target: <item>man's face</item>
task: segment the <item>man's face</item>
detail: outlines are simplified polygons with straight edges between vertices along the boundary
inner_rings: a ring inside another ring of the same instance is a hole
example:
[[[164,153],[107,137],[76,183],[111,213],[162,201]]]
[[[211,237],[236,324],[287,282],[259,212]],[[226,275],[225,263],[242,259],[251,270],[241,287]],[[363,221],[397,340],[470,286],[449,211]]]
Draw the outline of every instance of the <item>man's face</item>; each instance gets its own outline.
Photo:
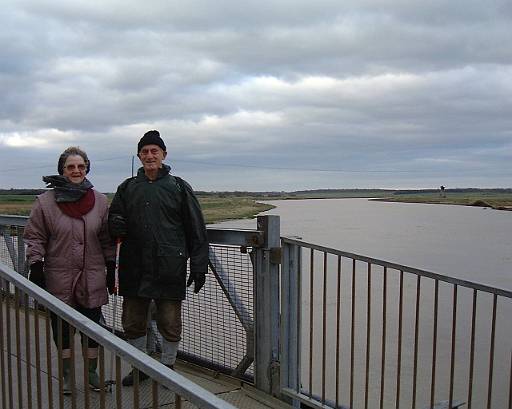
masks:
[[[138,156],[141,162],[146,173],[147,172],[153,172],[157,170],[162,167],[162,163],[165,158],[167,153],[162,150],[158,145],[151,144],[151,145],[144,145],[138,154]]]

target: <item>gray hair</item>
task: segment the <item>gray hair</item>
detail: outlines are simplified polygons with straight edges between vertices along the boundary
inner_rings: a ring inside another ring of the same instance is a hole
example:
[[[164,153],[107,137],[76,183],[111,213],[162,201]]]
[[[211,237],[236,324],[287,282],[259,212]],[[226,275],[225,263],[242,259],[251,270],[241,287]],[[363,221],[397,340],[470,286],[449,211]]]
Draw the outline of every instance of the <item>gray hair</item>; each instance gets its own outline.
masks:
[[[73,156],[81,156],[85,162],[86,168],[86,175],[90,170],[90,162],[87,155],[85,151],[81,150],[78,146],[73,146],[67,148],[60,156],[58,162],[58,167],[57,167],[59,175],[63,175],[64,165],[68,157]]]

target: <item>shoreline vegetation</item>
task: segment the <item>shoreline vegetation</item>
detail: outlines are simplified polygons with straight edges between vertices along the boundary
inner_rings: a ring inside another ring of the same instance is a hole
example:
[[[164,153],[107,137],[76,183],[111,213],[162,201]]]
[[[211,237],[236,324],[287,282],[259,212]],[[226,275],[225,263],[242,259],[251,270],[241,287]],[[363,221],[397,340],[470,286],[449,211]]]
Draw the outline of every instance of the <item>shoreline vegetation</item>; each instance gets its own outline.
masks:
[[[442,204],[474,206],[499,210],[512,210],[512,188],[481,189],[473,188],[459,188],[455,189],[429,189],[407,190],[373,189],[324,189],[289,192],[249,192],[245,191],[227,192],[209,192],[197,191],[196,193],[204,213],[206,224],[212,224],[227,220],[251,218],[262,212],[269,210],[276,206],[261,201],[278,200],[366,198],[372,200],[392,202]],[[45,191],[42,189],[0,189],[0,214],[21,215],[28,215],[36,196]],[[107,193],[109,200],[113,198],[113,193]]]

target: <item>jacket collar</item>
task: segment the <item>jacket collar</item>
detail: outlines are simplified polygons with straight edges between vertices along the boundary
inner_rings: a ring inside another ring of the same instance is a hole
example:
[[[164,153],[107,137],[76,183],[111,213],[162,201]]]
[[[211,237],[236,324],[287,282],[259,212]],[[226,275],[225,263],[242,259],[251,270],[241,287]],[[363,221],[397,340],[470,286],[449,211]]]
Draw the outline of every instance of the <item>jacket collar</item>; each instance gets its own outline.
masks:
[[[166,164],[162,164],[162,168],[159,169],[156,180],[158,180],[168,175],[169,175],[171,168],[170,166]],[[145,174],[143,166],[138,169],[137,176],[137,180],[142,182],[143,181],[147,181],[149,180]]]

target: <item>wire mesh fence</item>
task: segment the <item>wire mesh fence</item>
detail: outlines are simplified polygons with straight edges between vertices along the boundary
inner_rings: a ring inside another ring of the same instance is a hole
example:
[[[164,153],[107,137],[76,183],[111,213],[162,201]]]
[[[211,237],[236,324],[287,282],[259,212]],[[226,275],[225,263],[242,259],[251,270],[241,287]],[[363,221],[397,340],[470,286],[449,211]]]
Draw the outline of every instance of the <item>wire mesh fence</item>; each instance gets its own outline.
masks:
[[[187,298],[182,307],[183,332],[178,357],[217,371],[243,378],[249,381],[253,379],[253,280],[253,268],[251,260],[251,248],[237,245],[223,245],[212,243],[210,247],[210,264],[205,285],[199,294],[194,294],[191,286],[187,290]],[[0,261],[27,277],[27,270],[24,258],[23,225],[0,224]],[[114,329],[117,335],[124,336],[121,322],[123,297],[110,295],[108,304],[102,307],[103,318],[102,322],[109,330]],[[150,310],[147,341],[147,349],[150,354],[158,354],[162,338],[156,327],[156,322],[152,319]],[[29,305],[33,306],[33,302],[29,299]],[[14,291],[11,285],[10,292]]]

